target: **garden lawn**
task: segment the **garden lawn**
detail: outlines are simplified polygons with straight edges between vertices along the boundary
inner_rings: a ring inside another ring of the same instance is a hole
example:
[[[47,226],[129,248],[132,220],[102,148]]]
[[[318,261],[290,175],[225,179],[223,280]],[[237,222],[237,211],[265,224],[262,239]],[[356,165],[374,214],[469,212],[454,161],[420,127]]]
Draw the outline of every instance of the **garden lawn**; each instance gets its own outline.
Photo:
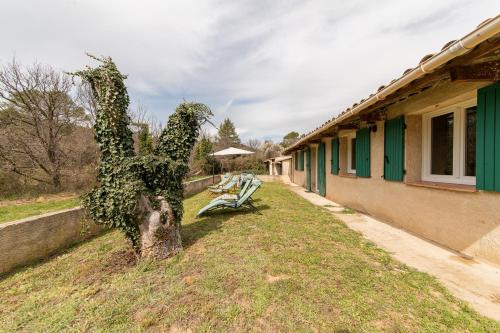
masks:
[[[500,324],[479,315],[464,303],[454,298],[435,278],[408,268],[340,222],[324,209],[316,207],[276,183],[265,183],[255,196],[261,214],[247,212],[214,214],[196,220],[195,213],[210,199],[205,192],[185,200],[186,210],[183,227],[184,252],[172,259],[156,262],[144,260],[136,262],[121,234],[114,231],[82,244],[44,262],[15,272],[0,280],[0,330],[45,331],[169,331],[179,332],[189,329],[193,331],[337,331],[468,332],[500,332]]]
[[[41,202],[34,202],[22,204],[18,204],[6,205],[0,206],[0,224],[7,222],[21,219],[32,216],[43,214],[50,212],[71,208],[75,207],[79,205],[79,198],[67,198],[65,199],[57,199],[49,200]]]

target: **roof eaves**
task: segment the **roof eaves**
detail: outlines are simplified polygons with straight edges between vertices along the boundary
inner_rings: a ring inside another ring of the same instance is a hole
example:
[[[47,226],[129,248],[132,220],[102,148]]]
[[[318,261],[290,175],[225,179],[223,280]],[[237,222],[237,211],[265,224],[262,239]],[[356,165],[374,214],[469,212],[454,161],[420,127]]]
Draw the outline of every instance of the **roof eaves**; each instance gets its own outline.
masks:
[[[329,129],[333,126],[351,115],[356,114],[377,102],[384,99],[394,92],[426,74],[431,73],[442,65],[451,60],[470,51],[477,45],[500,32],[500,14],[482,22],[472,31],[459,40],[450,41],[445,44],[438,53],[425,55],[420,61],[417,67],[405,70],[400,77],[391,81],[387,86],[383,85],[378,88],[376,93],[370,94],[367,99],[361,99],[359,103],[354,103],[352,107],[346,109],[337,116],[330,119],[323,124],[312,131],[301,136],[298,141],[284,150],[284,153],[289,152],[317,134]]]

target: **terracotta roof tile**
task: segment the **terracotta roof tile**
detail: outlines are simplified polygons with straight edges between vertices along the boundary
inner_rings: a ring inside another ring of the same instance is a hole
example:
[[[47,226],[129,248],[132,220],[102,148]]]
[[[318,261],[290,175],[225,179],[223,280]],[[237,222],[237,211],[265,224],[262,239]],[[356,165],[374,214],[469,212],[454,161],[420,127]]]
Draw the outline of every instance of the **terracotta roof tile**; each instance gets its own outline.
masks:
[[[456,40],[452,40],[443,45],[443,48],[442,46],[441,51],[443,51],[454,43],[456,42]]]
[[[428,54],[423,57],[420,61],[419,64],[422,64],[423,63],[434,56],[436,54],[430,53],[432,54]]]

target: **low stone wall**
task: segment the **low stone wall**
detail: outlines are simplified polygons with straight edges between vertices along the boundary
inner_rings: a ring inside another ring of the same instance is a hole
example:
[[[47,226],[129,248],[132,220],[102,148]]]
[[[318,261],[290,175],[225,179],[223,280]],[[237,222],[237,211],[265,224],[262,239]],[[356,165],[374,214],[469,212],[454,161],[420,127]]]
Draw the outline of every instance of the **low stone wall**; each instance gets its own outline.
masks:
[[[79,207],[32,217],[16,221],[0,224],[0,274],[7,272],[18,266],[25,265],[48,256],[68,247],[72,244],[79,242],[102,232],[105,228],[85,219],[83,209]],[[209,185],[220,180],[220,176],[216,175],[213,180],[212,176],[201,179],[184,183],[185,193],[185,197],[201,192]]]
[[[72,244],[83,240],[99,233],[103,230],[103,227],[97,225],[84,219],[84,212],[82,208],[76,206],[76,208],[55,212],[11,222],[5,223],[0,225],[0,274],[8,271],[18,266],[46,257],[55,252]]]
[[[205,178],[195,180],[187,182],[184,183],[184,196],[187,197],[198,193],[201,192],[207,188],[207,186],[211,185],[215,182],[216,183],[220,181],[221,177],[220,175],[215,175],[214,177],[210,176]]]

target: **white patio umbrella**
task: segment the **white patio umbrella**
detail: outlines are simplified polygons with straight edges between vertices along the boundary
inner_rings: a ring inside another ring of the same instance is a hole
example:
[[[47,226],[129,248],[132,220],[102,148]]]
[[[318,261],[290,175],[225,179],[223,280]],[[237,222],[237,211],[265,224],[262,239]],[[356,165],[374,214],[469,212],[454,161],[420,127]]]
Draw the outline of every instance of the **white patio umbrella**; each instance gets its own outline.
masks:
[[[230,156],[247,155],[254,154],[254,152],[246,150],[233,147],[229,147],[220,151],[212,153],[213,157],[217,156],[219,157]],[[214,170],[212,170],[213,176],[214,178]]]
[[[216,156],[224,156],[241,155],[245,155],[254,154],[254,152],[249,151],[242,149],[231,147],[230,147],[217,152],[214,152],[213,155]]]

